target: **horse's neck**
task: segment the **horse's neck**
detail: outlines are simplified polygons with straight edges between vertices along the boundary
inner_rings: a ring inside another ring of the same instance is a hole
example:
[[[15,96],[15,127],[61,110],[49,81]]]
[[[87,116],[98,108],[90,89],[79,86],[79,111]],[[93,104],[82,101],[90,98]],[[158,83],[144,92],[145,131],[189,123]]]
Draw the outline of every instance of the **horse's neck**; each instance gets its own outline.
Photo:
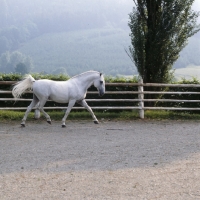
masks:
[[[78,81],[85,90],[86,90],[93,84],[95,79],[97,78],[98,74],[96,73],[90,73],[86,74],[80,77],[76,77],[79,79],[77,79]]]

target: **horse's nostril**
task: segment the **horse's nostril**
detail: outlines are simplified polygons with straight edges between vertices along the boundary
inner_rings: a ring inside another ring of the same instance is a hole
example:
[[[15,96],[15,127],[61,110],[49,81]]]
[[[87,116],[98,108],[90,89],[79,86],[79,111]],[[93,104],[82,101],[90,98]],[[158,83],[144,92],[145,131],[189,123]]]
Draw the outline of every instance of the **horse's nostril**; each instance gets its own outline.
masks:
[[[100,92],[99,95],[100,96],[102,97],[104,94],[104,92]]]

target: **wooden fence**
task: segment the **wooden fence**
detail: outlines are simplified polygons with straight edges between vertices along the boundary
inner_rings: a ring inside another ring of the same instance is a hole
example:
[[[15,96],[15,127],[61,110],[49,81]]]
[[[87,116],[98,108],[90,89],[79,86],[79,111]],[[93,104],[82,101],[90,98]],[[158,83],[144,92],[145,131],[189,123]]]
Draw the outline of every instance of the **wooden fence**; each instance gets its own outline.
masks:
[[[175,99],[164,99],[160,98],[154,99],[148,99],[144,98],[144,95],[151,94],[157,94],[162,95],[167,94],[180,95],[184,94],[185,95],[197,94],[200,95],[200,92],[184,91],[176,91],[178,92],[170,91],[147,91],[146,88],[149,87],[153,88],[154,87],[166,87],[171,88],[175,87],[182,88],[200,88],[200,84],[168,84],[146,83],[144,84],[141,79],[138,83],[106,83],[106,86],[115,87],[126,87],[135,88],[135,91],[129,90],[131,91],[106,91],[105,97],[107,95],[111,96],[116,94],[121,96],[129,94],[129,96],[137,95],[137,98],[131,98],[127,99],[121,98],[112,98],[106,99],[108,98],[100,99],[102,98],[96,99],[86,99],[87,102],[110,102],[111,105],[113,101],[114,102],[120,102],[120,106],[91,106],[92,109],[101,110],[138,110],[140,118],[144,118],[144,110],[196,110],[200,111],[200,107],[160,107],[154,106],[150,107],[144,106],[144,102],[179,102],[200,103],[200,100]],[[0,101],[13,101],[14,105],[15,99],[11,95],[11,90],[0,90],[0,96]],[[26,107],[18,107],[12,106],[14,107],[0,107],[0,110],[26,110]],[[0,81],[0,85],[11,85],[15,83],[14,81]],[[62,107],[44,107],[44,109],[66,109],[66,106]],[[135,104],[137,106],[124,106],[122,105],[127,102],[131,103],[130,102]],[[16,101],[31,101],[32,99],[22,98]],[[9,94],[11,98],[5,98],[1,97],[1,96],[5,94]],[[98,94],[98,92],[92,91],[88,91],[88,94]],[[85,109],[82,107],[76,107],[76,106],[72,109]],[[31,91],[26,93],[32,93]]]

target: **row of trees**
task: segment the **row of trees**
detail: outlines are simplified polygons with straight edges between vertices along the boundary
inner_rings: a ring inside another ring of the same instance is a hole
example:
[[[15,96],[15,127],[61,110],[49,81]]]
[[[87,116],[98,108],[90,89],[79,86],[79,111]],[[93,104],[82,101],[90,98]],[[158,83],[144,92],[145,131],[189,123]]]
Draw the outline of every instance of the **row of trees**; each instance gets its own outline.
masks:
[[[13,72],[18,74],[22,74],[22,75],[30,73],[33,69],[34,67],[32,58],[21,53],[22,52],[15,51],[11,53],[7,51],[0,56],[0,72],[3,73],[7,74]],[[55,69],[50,73],[53,74],[60,74],[67,75],[67,72],[65,68],[64,67],[60,67]],[[47,72],[42,72],[45,73]]]
[[[30,72],[33,68],[33,62],[31,58],[31,57],[25,55],[17,51],[15,51],[11,53],[7,51],[8,52],[3,53],[0,57],[0,72],[3,73],[9,73],[13,72],[22,74],[26,74]]]

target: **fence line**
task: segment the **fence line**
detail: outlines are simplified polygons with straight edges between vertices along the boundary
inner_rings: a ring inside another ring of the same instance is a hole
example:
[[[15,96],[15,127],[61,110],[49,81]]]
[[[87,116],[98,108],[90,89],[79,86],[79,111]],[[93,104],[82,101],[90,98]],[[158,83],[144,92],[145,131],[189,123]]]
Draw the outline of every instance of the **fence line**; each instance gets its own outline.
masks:
[[[138,101],[147,102],[181,102],[196,103],[200,103],[200,100],[185,100],[169,99],[86,99],[88,103],[89,102],[116,102],[116,101],[119,102],[140,102]],[[16,100],[13,98],[0,98],[0,101],[32,101],[32,99],[25,99],[21,98]],[[46,101],[50,101],[52,100],[48,100]]]
[[[140,82],[136,83],[106,83],[107,86],[142,86],[146,87],[144,86],[149,87],[151,86],[156,87],[200,87],[200,84],[171,84],[155,83],[145,83]],[[12,85],[18,82],[16,81],[0,81],[0,85]]]
[[[200,103],[200,100],[168,99],[144,99],[144,95],[147,94],[174,94],[183,95],[200,94],[200,92],[192,92],[186,91],[188,92],[180,91],[176,92],[168,91],[149,91],[145,90],[144,92],[144,87],[166,87],[171,88],[169,87],[188,88],[200,88],[200,84],[170,84],[148,83],[143,83],[143,79],[140,79],[138,83],[106,83],[106,86],[115,86],[132,87],[136,87],[138,91],[106,91],[106,94],[113,95],[111,94],[116,94],[120,95],[129,94],[138,95],[138,98],[120,99],[115,99],[110,98],[106,99],[86,99],[86,101],[91,102],[138,102],[138,106],[95,106],[91,107],[92,109],[101,110],[139,110],[139,114],[140,118],[144,118],[144,110],[200,110],[200,108],[175,107],[146,107],[143,102],[174,102],[185,103],[183,102],[192,103]],[[26,110],[26,107],[0,107],[0,110]],[[16,83],[16,81],[0,81],[0,85],[12,85]],[[16,101],[14,98],[1,98],[0,96],[0,101]],[[44,107],[44,109],[66,109],[66,107],[62,107],[58,106],[59,107]],[[11,94],[11,91],[5,90],[0,90],[0,94]],[[29,99],[21,98],[22,99],[17,99],[17,101],[31,101],[33,99]],[[94,91],[88,91],[88,94],[98,94],[98,92]],[[80,107],[73,107],[73,109],[84,109],[86,108]],[[32,93],[31,91],[27,91],[26,93]]]
[[[182,91],[178,92],[166,92],[160,91],[162,92],[150,91],[145,91],[141,92],[137,91],[106,91],[106,94],[200,94],[200,92],[180,92]],[[13,92],[9,91],[2,91],[1,89],[0,94],[10,94]],[[87,94],[98,94],[98,92],[96,92],[88,91]],[[32,93],[31,91],[27,91],[29,92],[25,92],[28,93]]]

